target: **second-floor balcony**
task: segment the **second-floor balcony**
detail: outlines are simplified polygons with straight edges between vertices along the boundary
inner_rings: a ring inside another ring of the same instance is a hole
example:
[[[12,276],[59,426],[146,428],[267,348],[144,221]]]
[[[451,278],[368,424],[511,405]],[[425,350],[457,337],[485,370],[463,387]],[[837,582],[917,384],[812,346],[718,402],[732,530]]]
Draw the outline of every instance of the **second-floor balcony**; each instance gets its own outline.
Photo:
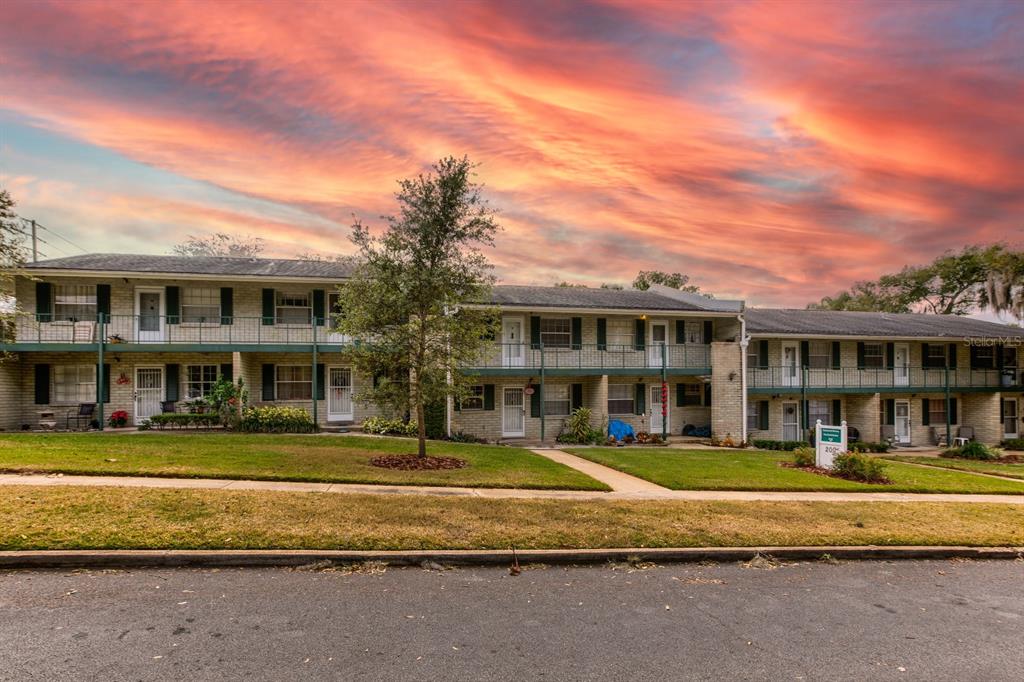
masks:
[[[349,341],[348,337],[334,331],[328,325],[330,321],[318,320],[319,324],[290,322],[285,324],[273,318],[251,317],[220,317],[213,319],[155,315],[106,315],[101,323],[95,319],[45,321],[29,314],[16,318],[14,339],[17,344],[78,344],[95,346],[101,339],[108,344],[132,344],[151,345],[156,344],[205,345],[310,345],[315,341],[321,345],[344,344]]]
[[[948,385],[951,390],[973,390],[1018,388],[1021,384],[1021,374],[1016,368],[999,369],[962,367],[956,368],[895,367],[863,368],[850,367],[836,368],[804,368],[797,366],[748,367],[748,390],[755,393],[834,392],[895,392],[918,391],[943,392]]]
[[[643,345],[587,344],[578,344],[561,347],[544,346],[525,343],[497,343],[490,347],[471,369],[482,371],[499,371],[503,373],[513,373],[520,370],[529,371],[551,371],[592,370],[610,373],[653,372],[664,370],[689,370],[693,373],[710,373],[710,346],[705,344],[647,344]]]

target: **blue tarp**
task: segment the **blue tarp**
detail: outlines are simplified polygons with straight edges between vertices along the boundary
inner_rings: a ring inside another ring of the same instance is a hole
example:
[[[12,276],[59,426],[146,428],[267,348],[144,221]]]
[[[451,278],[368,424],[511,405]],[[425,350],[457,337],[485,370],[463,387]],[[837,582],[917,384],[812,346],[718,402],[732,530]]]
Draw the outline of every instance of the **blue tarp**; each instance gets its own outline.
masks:
[[[621,442],[626,436],[635,437],[635,434],[632,426],[620,420],[610,420],[608,428],[608,434]]]

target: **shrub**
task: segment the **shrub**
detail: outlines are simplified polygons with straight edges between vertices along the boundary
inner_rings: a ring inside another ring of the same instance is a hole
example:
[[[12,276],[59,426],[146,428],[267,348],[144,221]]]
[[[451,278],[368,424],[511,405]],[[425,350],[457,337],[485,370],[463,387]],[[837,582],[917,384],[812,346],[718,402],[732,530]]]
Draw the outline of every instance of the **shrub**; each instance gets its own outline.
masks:
[[[243,412],[248,402],[248,392],[241,377],[236,384],[221,375],[214,384],[207,396],[207,402],[212,409],[220,415],[222,424],[228,428],[237,429]]]
[[[413,421],[406,422],[399,418],[391,419],[377,416],[368,418],[363,421],[362,428],[365,433],[384,435],[416,436],[418,432],[418,427],[417,422]]]
[[[446,431],[446,407],[444,401],[435,401],[424,406],[424,418],[426,429],[426,436],[430,439],[444,439]]]
[[[461,443],[487,443],[486,439],[477,436],[463,431],[458,431],[452,433],[448,440],[452,442]]]
[[[867,483],[885,483],[889,481],[884,474],[885,464],[880,460],[871,456],[854,452],[847,452],[836,457],[834,461],[834,471],[844,478]]]
[[[1002,445],[1005,449],[1015,451],[1019,451],[1024,450],[1024,439],[1017,438],[1019,439],[1012,439],[1004,440]]]
[[[580,407],[573,411],[564,423],[565,432],[559,434],[556,438],[556,442],[570,444],[601,444],[605,438],[604,429],[594,429],[590,423],[592,412],[590,408]]]
[[[849,449],[851,452],[872,453],[885,453],[889,451],[890,445],[885,442],[858,442],[850,444]]]
[[[799,467],[813,467],[816,463],[815,449],[807,446],[804,446],[793,449],[794,463]]]
[[[941,453],[943,457],[968,459],[977,460],[991,460],[1000,458],[1000,454],[997,450],[977,441],[971,441],[962,446],[948,449]]]
[[[309,433],[316,432],[318,428],[307,411],[296,407],[270,406],[249,407],[243,411],[239,426],[239,430],[246,432],[281,433]],[[221,415],[211,415],[218,419]]]
[[[117,410],[110,414],[108,421],[109,426],[115,428],[127,426],[129,414],[123,410]]]
[[[768,450],[789,451],[802,447],[806,447],[807,443],[803,441],[785,441],[766,439],[754,439],[750,442],[755,448]]]
[[[219,424],[220,420],[219,415],[214,413],[165,413],[151,416],[148,421],[149,428],[161,429],[171,427],[176,428],[201,427],[208,428]]]

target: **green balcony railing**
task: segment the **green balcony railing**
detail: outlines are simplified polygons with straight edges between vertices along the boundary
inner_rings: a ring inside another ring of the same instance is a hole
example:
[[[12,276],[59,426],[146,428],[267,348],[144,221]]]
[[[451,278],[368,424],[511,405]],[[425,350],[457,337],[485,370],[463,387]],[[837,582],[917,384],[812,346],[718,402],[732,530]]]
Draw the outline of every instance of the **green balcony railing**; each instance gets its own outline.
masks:
[[[747,368],[748,389],[794,390],[871,389],[945,390],[947,383],[947,372],[946,368],[902,367],[876,368],[812,368],[771,366]],[[980,369],[963,367],[948,369],[948,382],[951,389],[964,388],[1014,388],[1021,385],[1021,374],[1016,368],[994,369]]]
[[[523,344],[498,343],[487,349],[479,360],[472,365],[472,369],[545,369],[549,370],[570,369],[603,369],[610,370],[633,369],[706,369],[710,367],[710,346],[703,344],[648,344],[644,346],[605,344],[582,344],[558,347]]]

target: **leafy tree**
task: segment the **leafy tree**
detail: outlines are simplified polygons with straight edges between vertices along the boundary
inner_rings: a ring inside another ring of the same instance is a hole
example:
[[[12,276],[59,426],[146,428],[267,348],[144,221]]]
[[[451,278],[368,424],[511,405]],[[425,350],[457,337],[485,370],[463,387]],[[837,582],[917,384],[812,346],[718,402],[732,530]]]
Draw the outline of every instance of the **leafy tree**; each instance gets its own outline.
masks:
[[[1024,252],[1013,252],[1005,249],[990,254],[988,277],[984,285],[982,300],[984,306],[999,314],[1009,313],[1019,322],[1024,320]]]
[[[172,252],[176,255],[189,257],[202,256],[235,257],[255,257],[264,251],[263,239],[255,236],[246,236],[242,237],[221,233],[215,234],[203,237],[189,235],[186,241],[172,247]]]
[[[13,299],[15,278],[20,272],[25,260],[24,234],[19,224],[17,215],[14,210],[15,202],[6,189],[0,189],[0,297],[16,304]],[[0,329],[5,337],[12,328],[15,311],[14,306],[0,306]],[[5,355],[0,355],[1,361]]]
[[[621,284],[615,283],[602,283],[600,286],[601,289],[618,290],[622,290],[625,288]]]
[[[473,181],[475,165],[466,158],[445,158],[433,165],[432,172],[400,181],[397,196],[399,214],[385,217],[387,225],[382,235],[373,236],[368,227],[358,220],[353,224],[351,239],[357,250],[353,275],[339,288],[343,313],[339,330],[365,342],[355,345],[351,353],[356,370],[376,379],[356,396],[362,400],[414,415],[418,426],[418,455],[426,456],[425,406],[451,398],[464,398],[471,380],[459,370],[474,363],[490,347],[496,326],[495,310],[483,306],[465,305],[467,301],[486,301],[494,281],[492,267],[480,249],[493,245],[498,226],[495,213],[481,194],[482,187]]]
[[[640,271],[637,275],[632,284],[633,288],[641,290],[648,290],[652,284],[657,284],[688,292],[697,293],[701,293],[700,289],[697,285],[688,284],[689,280],[688,276],[677,272],[673,273],[668,273],[661,271],[651,270],[653,271]]]
[[[1011,263],[1013,254],[1005,246],[997,244],[989,247],[968,246],[958,253],[946,252],[927,265],[907,266],[897,273],[884,275],[876,280],[857,282],[849,290],[807,306],[813,309],[867,311],[902,313],[918,311],[939,314],[965,315],[987,304],[986,284],[993,280],[993,269],[996,263]]]
[[[556,282],[553,286],[561,288],[587,288],[586,285],[575,283],[571,283],[567,281],[562,281],[560,282]]]

